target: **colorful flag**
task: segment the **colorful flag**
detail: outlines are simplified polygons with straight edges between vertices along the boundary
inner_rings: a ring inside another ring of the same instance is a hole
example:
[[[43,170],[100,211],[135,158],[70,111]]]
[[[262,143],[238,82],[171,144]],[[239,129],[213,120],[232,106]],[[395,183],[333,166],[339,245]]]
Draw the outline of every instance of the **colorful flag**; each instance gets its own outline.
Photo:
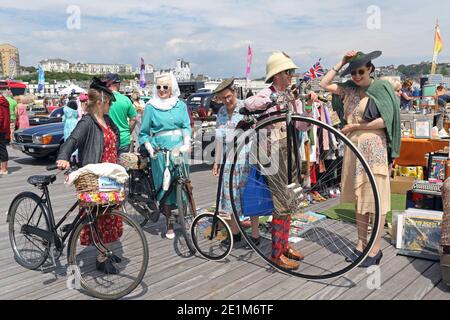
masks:
[[[252,60],[252,51],[250,45],[248,47],[247,67],[246,70],[247,88],[249,86],[250,80],[250,72]]]
[[[45,83],[45,76],[44,71],[41,65],[39,63],[38,68],[38,93],[40,93],[44,87]]]
[[[304,80],[309,81],[307,80],[319,78],[324,75],[324,70],[320,63],[321,59],[320,59],[305,73],[304,78]]]
[[[140,86],[141,88],[145,88],[146,84],[145,75],[145,65],[144,60],[145,59],[141,58],[140,71]]]
[[[433,53],[432,64],[431,70],[430,74],[435,74],[436,68],[437,58],[438,54],[442,51],[443,45],[442,39],[440,33],[440,28],[438,22],[436,24],[435,33],[435,37]]]

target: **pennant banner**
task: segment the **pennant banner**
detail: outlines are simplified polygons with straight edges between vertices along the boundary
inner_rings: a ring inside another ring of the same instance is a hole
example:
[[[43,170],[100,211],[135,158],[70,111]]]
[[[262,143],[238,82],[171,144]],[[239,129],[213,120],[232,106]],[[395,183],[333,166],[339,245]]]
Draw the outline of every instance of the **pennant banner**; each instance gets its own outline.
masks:
[[[145,88],[146,87],[145,72],[145,65],[144,60],[145,59],[141,58],[140,73],[140,86],[141,88]]]
[[[39,94],[43,89],[45,84],[45,76],[44,71],[41,65],[39,63],[38,68],[38,90]]]

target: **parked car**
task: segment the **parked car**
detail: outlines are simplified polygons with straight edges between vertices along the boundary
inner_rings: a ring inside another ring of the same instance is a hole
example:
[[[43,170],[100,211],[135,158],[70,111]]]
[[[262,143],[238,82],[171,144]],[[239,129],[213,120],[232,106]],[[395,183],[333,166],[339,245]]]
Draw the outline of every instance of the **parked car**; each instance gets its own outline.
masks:
[[[36,126],[21,130],[14,131],[14,141],[11,142],[11,146],[16,149],[21,151],[25,154],[37,158],[43,158],[51,156],[56,156],[60,147],[64,141],[64,125],[62,122],[53,123]]]
[[[50,114],[38,112],[31,116],[29,116],[29,122],[30,126],[34,126],[39,125],[53,123],[62,122],[62,118],[64,113],[63,107],[60,107],[50,112]]]
[[[218,103],[213,100],[214,95],[210,92],[199,92],[191,95],[187,98],[186,103],[189,110],[193,115],[194,119],[199,118],[203,121],[211,121],[215,119],[207,117],[210,107],[212,109],[214,103],[214,109],[216,111],[211,113],[215,114],[218,110],[223,105]]]

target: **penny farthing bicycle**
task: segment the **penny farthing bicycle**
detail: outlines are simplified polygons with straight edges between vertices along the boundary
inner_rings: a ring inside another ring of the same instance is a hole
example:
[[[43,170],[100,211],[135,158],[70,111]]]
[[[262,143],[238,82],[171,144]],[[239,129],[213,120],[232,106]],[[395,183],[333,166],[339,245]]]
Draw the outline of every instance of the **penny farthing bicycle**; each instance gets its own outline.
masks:
[[[294,97],[289,89],[282,94],[270,96],[273,103],[267,106],[266,110],[275,105],[281,106],[279,111],[261,115],[265,110],[251,113],[245,109],[240,112],[246,115],[235,135],[233,145],[229,146],[225,163],[221,166],[216,204],[220,198],[220,187],[224,172],[225,164],[231,166],[229,175],[231,181],[238,172],[240,159],[245,158],[243,153],[247,153],[250,167],[260,173],[265,180],[249,175],[246,185],[255,188],[260,188],[271,192],[264,198],[244,199],[247,207],[258,207],[262,200],[276,203],[273,210],[276,214],[280,207],[290,214],[289,245],[293,248],[302,252],[305,256],[296,269],[286,269],[271,260],[272,246],[272,216],[259,216],[261,240],[257,246],[253,241],[242,219],[241,205],[242,190],[235,190],[230,182],[230,193],[234,215],[242,234],[254,251],[273,267],[294,276],[309,279],[327,279],[341,276],[358,266],[370,252],[380,231],[380,200],[375,177],[365,159],[349,138],[332,126],[311,117],[302,116],[296,113],[292,105]],[[216,212],[199,214],[194,220],[191,227],[191,234],[195,247],[201,255],[210,260],[222,260],[228,256],[233,246],[233,238],[227,222],[220,216],[216,205]],[[363,206],[373,213],[362,222],[356,223],[356,199],[340,194],[342,169],[346,166],[353,168],[346,180],[352,179],[361,189],[364,194]],[[305,106],[306,92],[302,83],[299,88],[299,95]],[[366,243],[363,252],[355,251],[358,239]],[[339,209],[335,210],[328,208],[343,202]]]

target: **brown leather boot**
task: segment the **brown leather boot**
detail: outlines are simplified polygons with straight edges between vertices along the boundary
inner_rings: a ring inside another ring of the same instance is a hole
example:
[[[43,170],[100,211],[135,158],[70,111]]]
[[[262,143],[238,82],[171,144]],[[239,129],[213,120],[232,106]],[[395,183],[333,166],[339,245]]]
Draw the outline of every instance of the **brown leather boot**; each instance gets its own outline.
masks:
[[[283,269],[289,270],[293,270],[298,268],[300,264],[287,258],[287,257],[282,254],[278,259],[271,258],[272,261],[276,264]]]
[[[299,261],[304,259],[305,257],[302,253],[296,250],[289,245],[285,251],[284,250],[283,255],[290,259],[296,260]]]

